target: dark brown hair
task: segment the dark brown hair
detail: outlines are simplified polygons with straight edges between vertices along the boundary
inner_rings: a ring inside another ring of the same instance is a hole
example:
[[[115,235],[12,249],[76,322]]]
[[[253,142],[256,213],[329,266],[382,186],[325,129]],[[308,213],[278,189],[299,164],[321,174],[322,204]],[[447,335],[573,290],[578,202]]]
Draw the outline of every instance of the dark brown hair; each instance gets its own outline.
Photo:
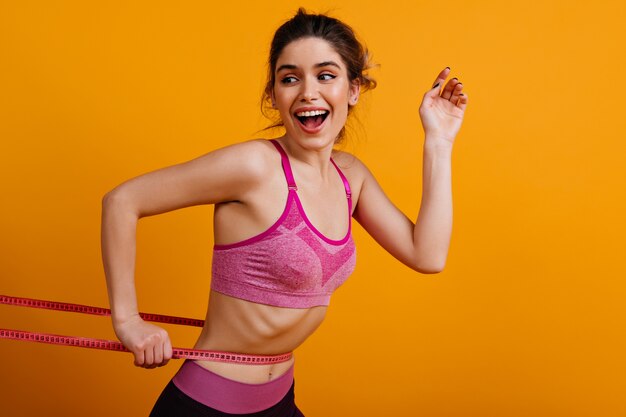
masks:
[[[275,82],[275,73],[277,60],[286,46],[292,42],[304,38],[311,37],[323,39],[329,43],[341,57],[347,68],[348,78],[350,82],[358,81],[362,92],[376,88],[376,81],[367,75],[367,71],[373,66],[370,62],[368,50],[358,41],[352,28],[339,20],[323,14],[308,14],[304,8],[299,8],[296,15],[279,27],[274,34],[269,54],[267,80],[261,102],[261,110],[264,115],[271,120],[273,119],[268,113],[271,108],[271,95]],[[274,119],[273,124],[266,129],[282,126],[282,121]],[[337,143],[343,138],[345,131],[345,126],[338,135]],[[351,113],[351,106],[347,111]]]

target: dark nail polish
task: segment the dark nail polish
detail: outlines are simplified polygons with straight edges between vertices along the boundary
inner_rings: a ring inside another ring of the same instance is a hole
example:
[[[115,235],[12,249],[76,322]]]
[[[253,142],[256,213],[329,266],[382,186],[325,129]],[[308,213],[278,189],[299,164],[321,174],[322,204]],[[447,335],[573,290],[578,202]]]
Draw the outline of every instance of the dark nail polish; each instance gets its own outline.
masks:
[[[447,65],[446,69],[450,69],[449,65],[448,67]]]

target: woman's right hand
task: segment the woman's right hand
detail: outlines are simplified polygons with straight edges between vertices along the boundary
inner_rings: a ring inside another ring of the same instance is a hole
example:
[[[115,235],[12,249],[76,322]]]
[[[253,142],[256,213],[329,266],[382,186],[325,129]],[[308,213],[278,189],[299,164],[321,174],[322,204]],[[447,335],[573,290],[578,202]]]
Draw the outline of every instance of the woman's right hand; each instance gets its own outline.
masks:
[[[138,315],[134,315],[127,319],[115,322],[114,329],[117,336],[124,346],[130,350],[134,355],[134,362],[135,366],[151,369],[160,366],[166,365],[172,356],[172,347],[169,336],[166,330],[155,325],[146,322]]]

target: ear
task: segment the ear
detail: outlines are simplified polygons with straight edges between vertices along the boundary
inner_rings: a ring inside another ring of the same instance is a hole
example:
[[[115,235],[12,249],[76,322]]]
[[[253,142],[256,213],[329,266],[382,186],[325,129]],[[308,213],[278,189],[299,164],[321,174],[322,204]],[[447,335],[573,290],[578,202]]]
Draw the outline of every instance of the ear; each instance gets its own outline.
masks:
[[[360,94],[360,83],[358,79],[355,80],[350,83],[349,94],[349,105],[352,106],[356,105]]]

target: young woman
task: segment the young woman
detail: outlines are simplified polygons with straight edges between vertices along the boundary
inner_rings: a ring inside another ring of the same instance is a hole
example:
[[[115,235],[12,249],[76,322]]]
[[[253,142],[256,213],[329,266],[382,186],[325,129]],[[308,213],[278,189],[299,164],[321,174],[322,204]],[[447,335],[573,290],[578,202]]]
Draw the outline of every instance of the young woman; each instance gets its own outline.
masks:
[[[152,416],[224,416],[232,414],[263,416],[302,416],[294,403],[293,352],[322,323],[332,292],[347,279],[355,265],[355,248],[351,233],[351,217],[355,218],[380,245],[400,261],[421,273],[440,273],[446,261],[452,227],[451,152],[468,102],[456,77],[443,85],[451,70],[445,67],[425,94],[419,110],[425,134],[423,170],[423,195],[418,219],[415,224],[390,202],[367,167],[353,155],[333,150],[333,145],[342,138],[346,121],[361,92],[376,86],[367,75],[368,55],[348,25],[327,16],[308,14],[302,9],[276,31],[271,47],[265,101],[277,111],[286,134],[275,140],[256,139],[215,150],[190,161],[151,172],[126,181],[107,193],[103,200],[102,249],[115,333],[123,344],[133,352],[135,365],[147,368],[165,365],[173,354],[168,332],[139,318],[134,284],[135,238],[137,219],[198,204],[215,204],[214,229],[215,238],[210,299],[205,325],[194,348],[242,353],[242,360],[229,362],[187,360],[163,392],[152,410]],[[277,360],[263,364],[246,362],[247,355],[269,355]]]

